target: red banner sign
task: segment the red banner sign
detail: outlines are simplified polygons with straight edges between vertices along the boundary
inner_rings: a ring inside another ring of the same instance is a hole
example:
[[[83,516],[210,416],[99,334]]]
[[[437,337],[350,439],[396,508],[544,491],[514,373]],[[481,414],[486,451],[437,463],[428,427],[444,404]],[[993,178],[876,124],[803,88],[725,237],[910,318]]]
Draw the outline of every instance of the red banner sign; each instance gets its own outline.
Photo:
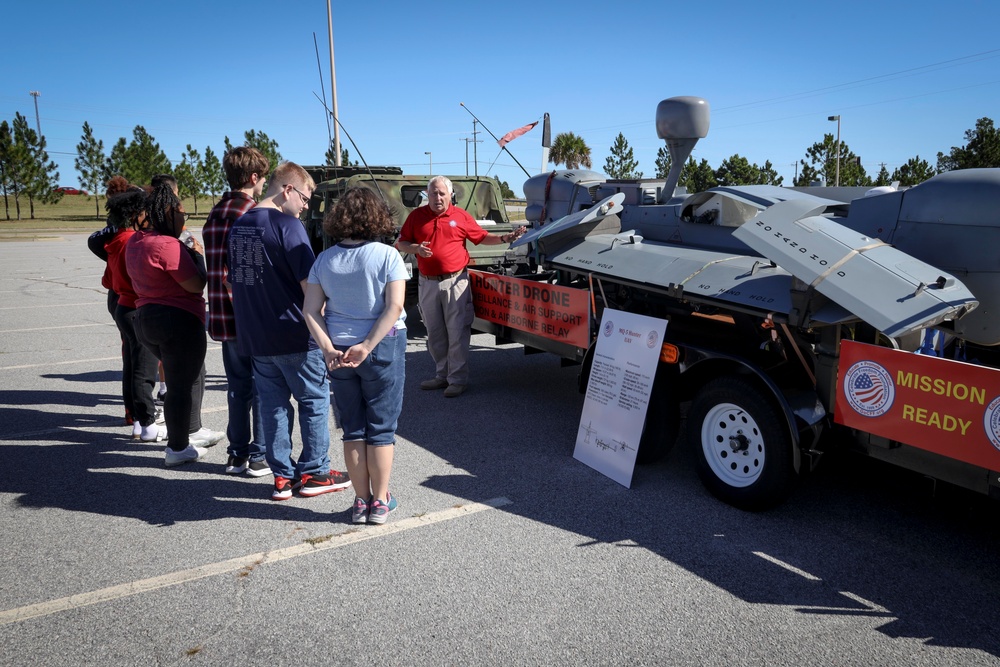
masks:
[[[835,415],[836,422],[994,471],[1000,470],[1000,370],[962,362],[848,341],[844,341],[841,348]]]
[[[589,300],[587,291],[494,274],[469,270],[476,317],[485,320],[582,348],[589,347]]]

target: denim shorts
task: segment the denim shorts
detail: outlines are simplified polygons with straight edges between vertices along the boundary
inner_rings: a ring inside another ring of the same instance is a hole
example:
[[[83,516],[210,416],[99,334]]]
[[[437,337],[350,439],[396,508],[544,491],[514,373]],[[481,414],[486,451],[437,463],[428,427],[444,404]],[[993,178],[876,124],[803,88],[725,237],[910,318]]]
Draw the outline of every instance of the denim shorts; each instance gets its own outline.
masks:
[[[402,405],[405,376],[406,329],[392,331],[383,338],[357,368],[339,368],[330,372],[333,399],[338,411],[345,442],[364,441],[371,446],[385,446],[395,444],[395,433]],[[350,346],[335,346],[340,350],[346,350]]]

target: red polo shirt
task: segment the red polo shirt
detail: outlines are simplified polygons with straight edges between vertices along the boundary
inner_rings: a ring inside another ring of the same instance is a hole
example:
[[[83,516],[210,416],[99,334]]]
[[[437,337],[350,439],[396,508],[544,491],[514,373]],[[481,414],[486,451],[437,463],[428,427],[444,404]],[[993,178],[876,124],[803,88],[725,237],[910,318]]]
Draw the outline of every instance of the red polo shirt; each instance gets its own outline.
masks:
[[[428,241],[433,255],[428,258],[417,256],[418,269],[422,275],[434,276],[461,271],[468,266],[470,258],[465,246],[466,238],[478,246],[489,234],[467,212],[453,205],[440,215],[435,215],[429,206],[425,205],[411,212],[404,223],[399,237],[401,241],[419,244]]]

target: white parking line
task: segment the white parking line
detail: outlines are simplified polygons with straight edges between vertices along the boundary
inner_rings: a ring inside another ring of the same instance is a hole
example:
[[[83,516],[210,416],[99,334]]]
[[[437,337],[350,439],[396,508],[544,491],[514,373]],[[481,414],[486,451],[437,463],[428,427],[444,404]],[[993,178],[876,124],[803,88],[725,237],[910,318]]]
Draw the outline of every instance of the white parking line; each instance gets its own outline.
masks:
[[[121,355],[114,357],[96,358],[61,361],[50,361],[38,364],[28,364],[4,367],[0,367],[0,370],[10,370],[30,368],[41,367],[47,367],[85,363],[101,361],[111,361],[116,360],[121,361]]]
[[[511,504],[509,499],[501,497],[484,502],[457,506],[441,511],[394,521],[379,527],[360,527],[320,538],[312,538],[305,542],[278,550],[253,554],[172,573],[66,597],[46,602],[24,606],[0,612],[0,625],[6,625],[95,604],[117,600],[122,598],[221,574],[236,572],[250,574],[254,568],[279,561],[341,547],[376,538],[431,525]]]
[[[98,326],[105,327],[114,326],[114,322],[110,323],[95,323],[57,326],[20,329],[10,330],[4,330],[0,331],[0,335],[4,334],[30,332],[58,330],[75,328],[92,327]]]
[[[22,309],[44,309],[61,308],[81,306],[89,306],[106,304],[106,301],[99,301],[97,302],[79,302],[64,304],[40,304],[20,306],[0,307],[0,311],[4,311]]]
[[[781,567],[806,579],[814,581],[821,581],[820,578],[764,553],[755,551],[754,554],[759,557]]]

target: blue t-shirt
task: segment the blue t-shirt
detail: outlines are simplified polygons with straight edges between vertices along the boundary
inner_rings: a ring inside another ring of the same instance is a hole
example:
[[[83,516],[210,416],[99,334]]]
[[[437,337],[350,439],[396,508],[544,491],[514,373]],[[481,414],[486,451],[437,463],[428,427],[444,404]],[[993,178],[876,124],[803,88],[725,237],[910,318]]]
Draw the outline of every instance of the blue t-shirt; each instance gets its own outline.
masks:
[[[304,352],[315,347],[302,314],[304,295],[301,284],[308,276],[315,257],[302,222],[297,218],[272,208],[254,208],[236,220],[230,230],[228,240],[229,279],[232,289],[234,312],[239,333],[238,344],[241,355],[271,356]]]
[[[353,345],[360,342],[367,336],[374,324],[385,308],[385,293],[388,283],[399,280],[406,281],[408,276],[403,260],[396,248],[377,242],[369,242],[352,246],[339,244],[324,251],[317,257],[309,276],[308,283],[321,285],[327,298],[324,317],[328,334],[335,345]],[[397,329],[405,329],[405,309],[395,324]]]

